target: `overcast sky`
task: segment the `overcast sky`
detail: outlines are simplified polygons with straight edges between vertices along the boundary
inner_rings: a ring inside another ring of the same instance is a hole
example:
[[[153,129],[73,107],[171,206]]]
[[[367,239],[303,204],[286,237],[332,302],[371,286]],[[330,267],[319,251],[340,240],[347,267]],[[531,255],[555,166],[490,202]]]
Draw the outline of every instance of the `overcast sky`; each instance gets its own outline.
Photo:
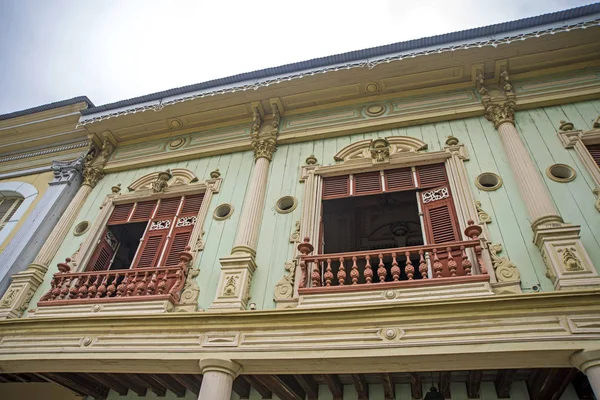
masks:
[[[249,71],[364,48],[492,24],[594,3],[584,0],[341,0],[215,1],[151,0],[0,0],[0,114],[27,108],[80,95],[86,95],[97,105]]]

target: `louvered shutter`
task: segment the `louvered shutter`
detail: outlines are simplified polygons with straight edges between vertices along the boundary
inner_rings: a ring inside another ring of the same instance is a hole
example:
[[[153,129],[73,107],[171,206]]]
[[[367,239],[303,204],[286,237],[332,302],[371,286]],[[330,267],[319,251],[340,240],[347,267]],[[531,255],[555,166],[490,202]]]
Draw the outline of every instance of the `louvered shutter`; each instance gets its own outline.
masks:
[[[163,265],[170,266],[176,266],[179,262],[179,254],[184,251],[189,242],[194,225],[184,227],[175,229],[172,235],[172,239],[168,247],[166,255],[166,260]]]
[[[337,198],[346,197],[350,195],[350,181],[348,175],[339,176],[324,178],[323,183],[323,199],[330,199]]]
[[[126,204],[116,205],[108,221],[108,224],[119,224],[127,222],[129,216],[134,205],[134,203],[129,203],[131,204]]]
[[[181,199],[180,197],[161,199],[159,206],[154,218],[156,219],[160,219],[173,218],[175,215],[179,207]]]
[[[587,145],[586,147],[593,159],[600,168],[600,144],[595,144],[597,145]]]
[[[444,164],[431,164],[417,167],[417,173],[418,183],[419,187],[423,188],[440,186],[444,184],[448,181]]]
[[[425,190],[420,192],[420,199],[422,206],[425,228],[428,243],[435,244],[457,241],[461,240],[457,219],[452,198],[448,186]]]
[[[374,172],[370,172],[353,175],[354,195],[361,195],[381,193],[382,191],[382,186],[381,175],[379,171]]]
[[[86,271],[103,271],[108,269],[118,246],[116,240],[108,230],[105,230],[102,235],[101,239],[90,259],[86,267]]]
[[[131,217],[130,222],[137,222],[148,221],[151,217],[157,203],[154,199],[153,201],[148,201],[140,202],[136,203],[135,208]]]
[[[156,267],[166,239],[169,229],[160,229],[162,230],[150,231],[147,232],[138,252],[137,258],[132,267],[137,268]]]
[[[386,187],[386,191],[397,191],[414,189],[415,185],[411,168],[400,168],[402,169],[385,170],[384,173]]]
[[[186,196],[180,213],[179,214],[180,216],[184,216],[197,215],[201,207],[204,197],[204,193],[201,194]]]

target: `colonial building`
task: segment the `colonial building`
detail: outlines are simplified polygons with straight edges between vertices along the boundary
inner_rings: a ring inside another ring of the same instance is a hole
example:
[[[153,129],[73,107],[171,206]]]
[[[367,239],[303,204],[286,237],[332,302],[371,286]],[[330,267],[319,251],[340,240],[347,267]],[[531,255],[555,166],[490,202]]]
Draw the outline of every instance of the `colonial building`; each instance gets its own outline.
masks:
[[[0,295],[4,294],[11,281],[11,276],[24,270],[31,264],[45,241],[79,187],[83,158],[87,153],[89,142],[85,129],[75,127],[81,115],[79,111],[94,105],[86,97],[74,98],[0,116]],[[11,299],[17,291],[11,291],[4,299]],[[33,296],[33,291],[25,296]]]
[[[15,277],[0,306],[0,377],[7,394],[51,397],[58,386],[90,398],[291,399],[591,399],[600,388],[600,4],[540,16],[257,71],[82,110],[73,130],[85,130],[93,144],[84,162],[83,183],[29,267]]]

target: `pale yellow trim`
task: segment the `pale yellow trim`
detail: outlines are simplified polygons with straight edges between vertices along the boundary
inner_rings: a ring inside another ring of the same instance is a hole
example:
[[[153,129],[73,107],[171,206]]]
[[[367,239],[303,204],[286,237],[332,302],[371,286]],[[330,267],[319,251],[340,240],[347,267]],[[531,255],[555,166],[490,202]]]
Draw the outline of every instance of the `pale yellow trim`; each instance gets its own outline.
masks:
[[[492,172],[484,172],[477,176],[475,180],[475,184],[480,190],[487,191],[494,191],[498,189],[503,185],[503,181],[501,177],[499,175]],[[491,186],[486,186],[481,183],[481,179],[485,179],[488,177],[492,177],[497,180],[496,184],[490,187]]]
[[[568,165],[564,164],[557,163],[559,164],[554,164],[550,166],[545,170],[546,174],[551,180],[562,183],[571,182],[576,178],[577,174],[575,170]],[[556,171],[555,170],[557,168],[562,168],[566,169],[570,173],[569,177],[565,178],[560,177],[555,175]],[[554,173],[553,172],[554,169]]]

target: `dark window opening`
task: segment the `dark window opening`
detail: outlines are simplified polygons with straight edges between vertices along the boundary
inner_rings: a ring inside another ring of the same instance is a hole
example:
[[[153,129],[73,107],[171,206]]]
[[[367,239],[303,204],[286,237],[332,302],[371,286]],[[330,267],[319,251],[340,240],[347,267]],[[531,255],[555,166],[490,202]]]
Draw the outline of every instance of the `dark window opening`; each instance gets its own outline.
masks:
[[[130,223],[114,225],[109,226],[108,228],[118,242],[116,253],[109,269],[112,270],[125,269],[129,269],[133,263],[135,255],[147,225],[147,222],[138,222],[136,223]]]

